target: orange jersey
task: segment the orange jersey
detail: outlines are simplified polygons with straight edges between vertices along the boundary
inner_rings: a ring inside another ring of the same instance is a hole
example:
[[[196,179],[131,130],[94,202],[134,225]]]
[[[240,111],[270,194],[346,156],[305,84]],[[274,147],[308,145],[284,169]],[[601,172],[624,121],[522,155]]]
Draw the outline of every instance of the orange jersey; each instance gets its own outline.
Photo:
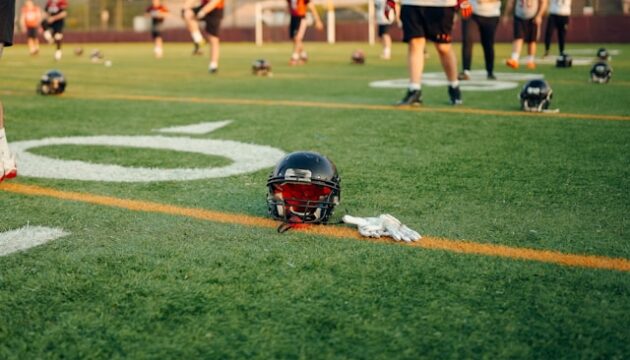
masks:
[[[21,10],[21,13],[23,17],[26,27],[31,28],[38,27],[41,22],[41,13],[40,9],[36,6],[30,8],[23,6]]]
[[[309,2],[309,0],[287,0],[289,5],[289,11],[291,15],[291,16],[304,17],[306,14],[307,10],[307,6]]]

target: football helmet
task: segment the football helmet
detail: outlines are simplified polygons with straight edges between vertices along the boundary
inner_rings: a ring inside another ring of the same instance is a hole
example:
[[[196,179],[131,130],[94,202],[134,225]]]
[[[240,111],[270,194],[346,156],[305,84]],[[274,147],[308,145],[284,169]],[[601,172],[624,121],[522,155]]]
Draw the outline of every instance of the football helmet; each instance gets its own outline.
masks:
[[[590,72],[591,81],[597,83],[608,83],[612,76],[612,67],[605,62],[599,62],[594,64]]]
[[[549,84],[544,79],[534,79],[525,84],[522,89],[519,96],[522,110],[530,112],[541,112],[548,109],[553,95],[553,92]]]
[[[316,152],[298,151],[289,154],[281,159],[267,180],[268,193],[267,200],[269,213],[273,218],[289,224],[306,223],[326,223],[333,213],[335,207],[340,201],[340,178],[335,165],[330,159]]]
[[[263,59],[259,59],[255,61],[254,61],[252,65],[252,72],[254,75],[261,76],[269,76],[272,74],[271,71],[271,64],[267,61]]]
[[[556,60],[556,67],[561,68],[568,68],[572,67],[572,58],[570,55],[566,54],[561,54]]]
[[[365,55],[363,51],[364,50],[358,49],[354,51],[351,56],[351,60],[353,64],[364,64],[365,62]]]
[[[66,80],[64,76],[60,71],[56,70],[50,70],[42,76],[39,83],[37,87],[37,92],[42,95],[55,95],[62,94],[65,90],[67,84]]]
[[[600,60],[606,61],[610,59],[610,55],[608,51],[604,48],[599,48],[596,55]]]

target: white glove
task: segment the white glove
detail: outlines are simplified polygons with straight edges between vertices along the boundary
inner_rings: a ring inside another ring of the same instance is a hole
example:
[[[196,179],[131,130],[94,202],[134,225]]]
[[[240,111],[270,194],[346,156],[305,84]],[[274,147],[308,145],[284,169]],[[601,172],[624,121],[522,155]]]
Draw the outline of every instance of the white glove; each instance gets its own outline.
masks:
[[[422,238],[420,234],[403,224],[396,218],[388,214],[383,214],[378,217],[370,217],[364,218],[347,215],[343,216],[342,221],[349,224],[357,225],[359,233],[363,236],[368,237],[378,238],[382,236],[389,236],[398,241],[402,240],[407,242],[420,240]]]

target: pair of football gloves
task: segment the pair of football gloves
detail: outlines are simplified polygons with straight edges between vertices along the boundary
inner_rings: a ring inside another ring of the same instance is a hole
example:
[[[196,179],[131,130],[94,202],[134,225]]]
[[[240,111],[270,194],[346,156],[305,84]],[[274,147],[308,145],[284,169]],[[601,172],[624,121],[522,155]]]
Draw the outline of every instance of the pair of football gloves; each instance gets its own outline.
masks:
[[[468,0],[457,0],[456,11],[460,11],[461,16],[465,19],[471,17],[473,10],[471,5]],[[395,17],[396,1],[394,0],[387,0],[384,8],[384,12],[385,18],[389,20],[393,20],[394,15]]]
[[[419,240],[422,238],[420,234],[403,224],[396,218],[389,214],[382,214],[377,217],[356,217],[348,215],[344,215],[342,219],[344,223],[356,225],[360,234],[366,237],[379,238],[385,236],[391,237],[398,241],[410,242]]]

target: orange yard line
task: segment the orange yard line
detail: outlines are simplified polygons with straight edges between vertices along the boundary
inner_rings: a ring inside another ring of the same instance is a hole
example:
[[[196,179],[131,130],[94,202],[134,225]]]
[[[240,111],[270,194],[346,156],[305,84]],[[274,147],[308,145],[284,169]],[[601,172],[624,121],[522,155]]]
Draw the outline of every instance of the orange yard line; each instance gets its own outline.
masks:
[[[371,239],[361,237],[354,228],[342,226],[314,226],[299,227],[294,231],[330,237],[358,239],[386,243],[392,243],[429,249],[523,260],[535,261],[567,266],[614,270],[630,272],[630,260],[622,258],[612,258],[601,256],[568,254],[556,251],[521,248],[454,240],[425,236],[422,240],[412,243],[397,242],[387,239]],[[277,227],[279,223],[270,219],[238,214],[234,214],[195,208],[189,208],[147,201],[132,200],[92,194],[66,191],[36,186],[5,182],[0,185],[0,190],[8,192],[32,196],[41,196],[106,206],[136,211],[182,216],[209,221],[267,228],[272,229]]]
[[[417,107],[398,107],[391,105],[382,105],[322,102],[252,99],[220,98],[178,97],[149,95],[129,95],[103,94],[101,95],[65,95],[63,97],[81,99],[120,100],[171,102],[236,105],[282,106],[323,108],[330,109],[342,109],[390,111],[424,112],[486,115],[516,117],[547,118],[578,119],[616,121],[630,121],[630,116],[619,115],[586,114],[564,113],[537,113],[518,111],[491,110],[462,107],[429,107],[425,106]]]

